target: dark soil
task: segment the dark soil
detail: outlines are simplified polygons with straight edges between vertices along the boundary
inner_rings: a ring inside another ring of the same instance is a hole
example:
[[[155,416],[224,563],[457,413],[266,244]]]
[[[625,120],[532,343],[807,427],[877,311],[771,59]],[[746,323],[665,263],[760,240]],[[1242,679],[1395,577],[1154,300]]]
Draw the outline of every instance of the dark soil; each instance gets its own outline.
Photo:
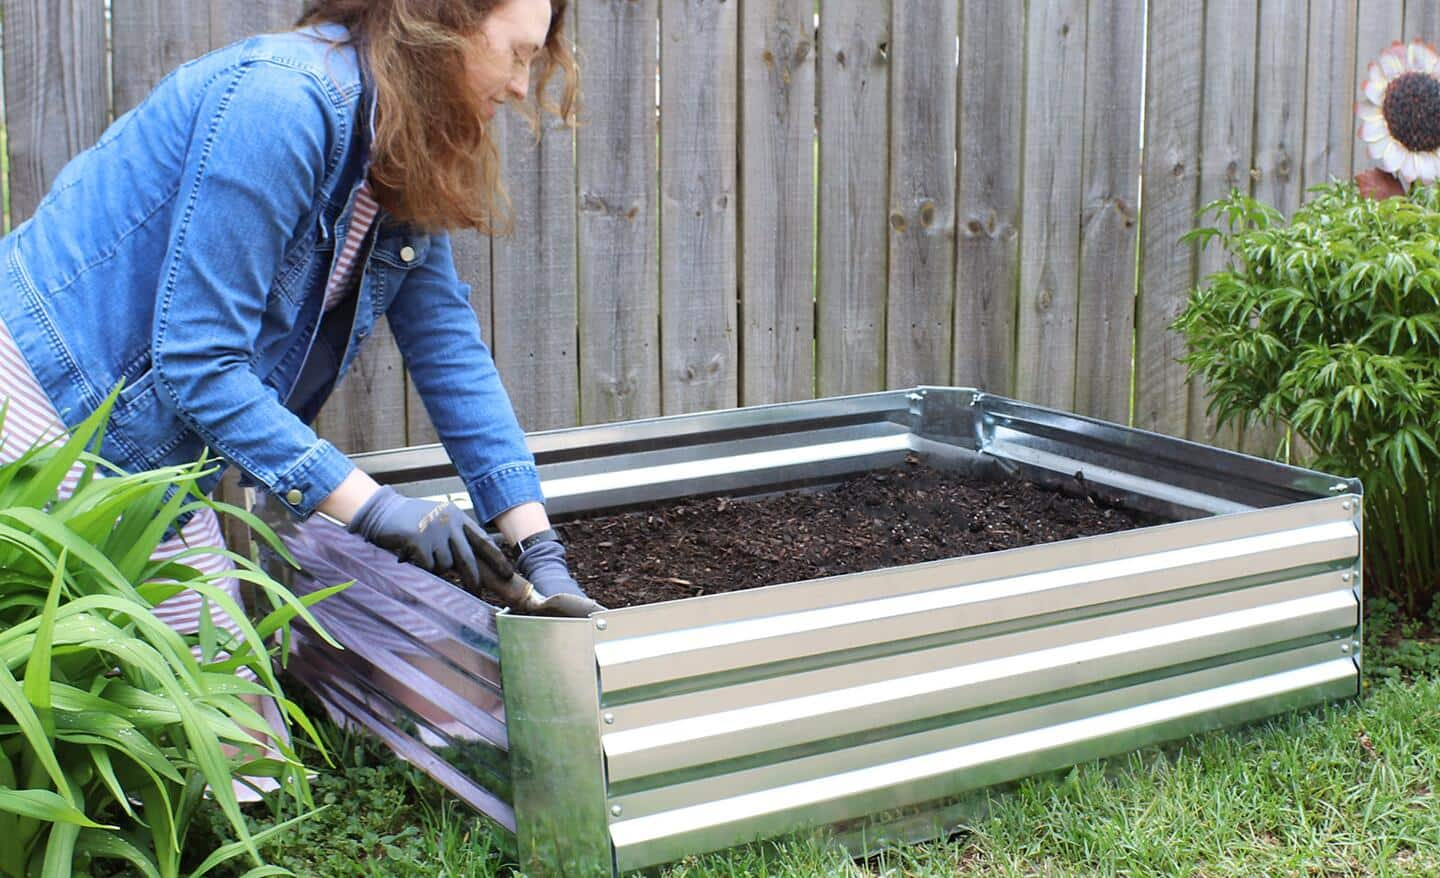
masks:
[[[1161,522],[1157,518],[1120,509],[1088,496],[1072,496],[1019,480],[983,481],[963,474],[931,468],[912,458],[908,465],[860,476],[822,491],[795,492],[741,500],[723,497],[665,502],[638,511],[574,521],[557,526],[567,546],[571,569],[588,593],[606,607],[617,608],[1000,550],[1124,530]]]

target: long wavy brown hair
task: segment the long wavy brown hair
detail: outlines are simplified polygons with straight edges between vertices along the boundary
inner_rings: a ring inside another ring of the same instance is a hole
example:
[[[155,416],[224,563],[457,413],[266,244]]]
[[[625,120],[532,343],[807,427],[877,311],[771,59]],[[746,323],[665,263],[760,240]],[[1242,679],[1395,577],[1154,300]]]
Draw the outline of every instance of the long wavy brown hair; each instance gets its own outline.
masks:
[[[474,228],[488,234],[506,234],[512,229],[511,207],[499,174],[499,153],[491,129],[481,112],[488,98],[476,89],[466,71],[466,58],[486,16],[505,0],[309,0],[296,27],[328,22],[344,25],[349,32],[345,43],[353,44],[364,59],[375,90],[377,105],[369,178],[378,201],[394,217],[427,229]],[[536,58],[529,99],[519,107],[534,128],[543,110],[573,126],[579,74],[563,25],[569,0],[551,0],[552,17],[545,43]]]

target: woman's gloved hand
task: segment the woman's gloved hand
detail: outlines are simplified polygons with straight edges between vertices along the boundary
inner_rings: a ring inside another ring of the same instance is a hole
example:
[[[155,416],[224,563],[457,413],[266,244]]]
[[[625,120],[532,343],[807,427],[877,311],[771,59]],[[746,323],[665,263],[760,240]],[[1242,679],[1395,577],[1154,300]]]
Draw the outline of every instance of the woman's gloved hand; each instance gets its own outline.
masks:
[[[553,530],[547,530],[522,540],[522,550],[516,564],[521,575],[531,583],[540,594],[547,597],[559,594],[571,594],[588,598],[569,571],[564,547]]]
[[[348,529],[376,546],[395,552],[401,561],[408,561],[432,573],[456,572],[467,589],[474,591],[482,586],[501,593],[514,574],[512,566],[476,521],[452,503],[405,497],[389,486],[383,486],[365,501],[349,524]]]

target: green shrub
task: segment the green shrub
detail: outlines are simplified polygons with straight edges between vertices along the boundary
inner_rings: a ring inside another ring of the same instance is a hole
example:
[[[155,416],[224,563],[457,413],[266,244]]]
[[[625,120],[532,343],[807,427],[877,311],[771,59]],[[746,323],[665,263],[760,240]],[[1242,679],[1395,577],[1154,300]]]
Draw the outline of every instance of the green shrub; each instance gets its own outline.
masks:
[[[1313,196],[1288,223],[1272,208],[1238,193],[1206,207],[1226,228],[1198,228],[1187,240],[1220,240],[1231,257],[1231,265],[1194,290],[1175,325],[1185,336],[1190,350],[1183,360],[1193,378],[1203,379],[1211,398],[1210,409],[1221,422],[1256,420],[1285,427],[1315,451],[1310,466],[1364,481],[1365,548],[1368,583],[1418,616],[1440,589],[1440,481],[1432,477],[1440,467],[1440,204],[1440,189],[1418,185],[1409,196],[1377,201],[1361,198],[1352,183],[1336,183],[1312,189]]]
[[[206,506],[243,517],[273,543],[275,538],[247,513],[203,499],[194,488],[205,464],[128,475],[111,469],[85,449],[97,445],[113,397],[64,444],[32,449],[12,464],[0,466],[0,874],[13,876],[89,874],[96,860],[121,860],[151,878],[180,875],[180,855],[192,817],[208,787],[239,839],[213,853],[189,874],[201,875],[223,861],[249,854],[257,875],[285,873],[263,865],[239,809],[230,779],[243,775],[280,776],[288,795],[313,808],[303,768],[243,696],[274,696],[294,724],[315,736],[309,720],[281,691],[266,644],[298,614],[314,624],[304,603],[237,554],[234,575],[255,585],[275,608],[255,625],[209,577],[183,562],[201,546],[168,561],[152,562],[149,556],[179,516]],[[149,609],[183,588],[195,588],[209,600],[197,636],[183,637],[155,618]],[[233,643],[208,617],[210,604],[241,620],[242,642]],[[85,461],[85,473],[73,497],[57,500],[57,488],[75,460]],[[286,758],[269,760],[251,731],[266,737]],[[258,683],[234,675],[242,665],[254,670]]]

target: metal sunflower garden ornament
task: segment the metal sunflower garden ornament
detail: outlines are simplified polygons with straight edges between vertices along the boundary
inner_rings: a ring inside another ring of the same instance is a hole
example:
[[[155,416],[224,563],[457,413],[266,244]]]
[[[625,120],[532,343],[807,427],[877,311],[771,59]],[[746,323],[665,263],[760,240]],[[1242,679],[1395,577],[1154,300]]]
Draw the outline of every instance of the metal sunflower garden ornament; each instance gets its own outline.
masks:
[[[1440,177],[1440,54],[1433,46],[1417,39],[1408,44],[1397,41],[1387,48],[1370,65],[1356,109],[1359,122],[1358,135],[1366,145],[1370,157],[1378,162],[1383,173],[1367,172],[1357,177],[1363,193],[1378,198],[1400,193],[1417,182],[1431,183]]]

